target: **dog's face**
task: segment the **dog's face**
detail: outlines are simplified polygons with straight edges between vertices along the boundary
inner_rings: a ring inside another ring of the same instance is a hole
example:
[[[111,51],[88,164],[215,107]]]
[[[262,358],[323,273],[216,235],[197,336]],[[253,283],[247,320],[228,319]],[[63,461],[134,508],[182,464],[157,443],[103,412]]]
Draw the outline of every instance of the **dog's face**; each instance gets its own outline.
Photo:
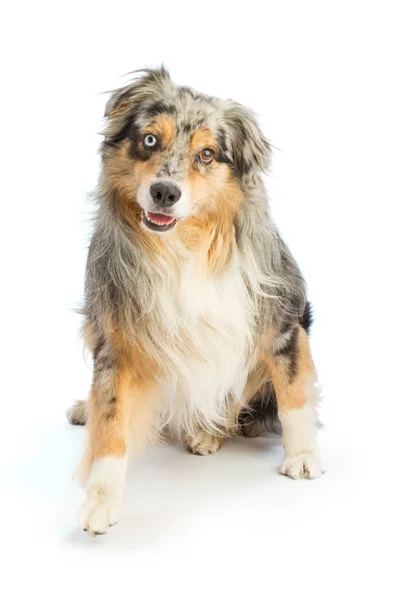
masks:
[[[136,202],[140,207],[143,226],[152,232],[165,233],[172,230],[178,222],[202,211],[215,212],[223,203],[238,202],[243,196],[239,192],[245,186],[250,185],[267,164],[269,148],[252,114],[245,108],[231,101],[223,101],[198,94],[187,88],[174,86],[165,70],[147,71],[144,76],[132,84],[115,92],[107,105],[105,138],[102,149],[105,175],[112,184],[118,187],[130,202]]]

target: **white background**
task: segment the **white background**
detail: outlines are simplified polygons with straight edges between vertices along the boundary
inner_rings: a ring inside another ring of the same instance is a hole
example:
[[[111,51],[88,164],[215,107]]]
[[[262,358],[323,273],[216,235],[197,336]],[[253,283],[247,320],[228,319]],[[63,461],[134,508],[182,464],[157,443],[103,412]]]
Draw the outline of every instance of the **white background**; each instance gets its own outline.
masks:
[[[395,2],[206,2],[121,2],[9,2],[1,16],[1,353],[1,496],[2,597],[83,598],[244,598],[393,598],[397,596],[399,520],[397,482],[399,475],[399,237],[400,165],[399,20]],[[277,474],[283,455],[278,439],[230,440],[217,456],[195,458],[176,446],[154,447],[131,467],[122,522],[105,537],[90,539],[74,526],[82,492],[70,481],[82,447],[84,431],[67,425],[63,414],[74,399],[86,397],[90,383],[90,360],[85,363],[77,333],[81,319],[74,311],[82,298],[86,249],[90,231],[91,191],[95,187],[99,164],[97,151],[106,91],[128,80],[119,78],[131,70],[163,63],[168,67],[174,80],[213,95],[233,98],[254,108],[275,151],[267,184],[276,221],[305,273],[315,311],[312,345],[324,391],[320,444],[327,472],[320,480],[294,482]]]

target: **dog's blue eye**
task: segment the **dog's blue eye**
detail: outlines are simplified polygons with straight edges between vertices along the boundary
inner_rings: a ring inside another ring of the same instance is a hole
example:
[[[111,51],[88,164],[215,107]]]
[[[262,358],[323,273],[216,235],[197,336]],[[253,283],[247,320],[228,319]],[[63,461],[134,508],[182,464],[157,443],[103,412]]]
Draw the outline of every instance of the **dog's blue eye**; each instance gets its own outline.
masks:
[[[144,138],[144,142],[145,146],[149,147],[153,147],[156,146],[157,142],[157,138],[153,135],[151,134],[147,134]]]

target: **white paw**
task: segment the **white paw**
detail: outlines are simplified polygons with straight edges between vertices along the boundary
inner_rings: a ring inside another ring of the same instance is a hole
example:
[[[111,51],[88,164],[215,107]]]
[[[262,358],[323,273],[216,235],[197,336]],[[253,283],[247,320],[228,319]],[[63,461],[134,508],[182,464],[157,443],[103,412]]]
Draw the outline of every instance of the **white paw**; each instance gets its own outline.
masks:
[[[106,533],[109,527],[113,526],[118,522],[121,508],[121,498],[117,498],[115,494],[111,494],[103,488],[99,487],[88,490],[86,499],[79,513],[79,519],[82,529],[90,535],[98,535]]]
[[[206,432],[200,432],[194,437],[186,435],[184,439],[184,442],[188,450],[192,453],[198,455],[207,455],[215,453],[221,448],[223,441],[222,437],[215,436],[210,434]]]
[[[82,528],[90,535],[104,534],[110,526],[114,525],[118,522],[122,502],[126,470],[126,456],[120,457],[107,456],[94,462],[92,468],[88,481],[86,489],[86,499],[82,507],[79,515]]]
[[[320,476],[323,472],[318,458],[312,453],[303,453],[296,456],[286,458],[282,465],[280,472],[294,479],[314,479]]]

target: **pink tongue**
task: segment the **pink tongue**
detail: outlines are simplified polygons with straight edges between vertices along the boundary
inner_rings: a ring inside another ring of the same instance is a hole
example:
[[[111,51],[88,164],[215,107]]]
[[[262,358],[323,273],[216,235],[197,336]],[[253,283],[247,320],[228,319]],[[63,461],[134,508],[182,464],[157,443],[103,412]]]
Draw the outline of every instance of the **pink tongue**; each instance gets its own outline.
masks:
[[[149,212],[148,211],[147,215],[150,220],[155,223],[164,225],[172,223],[175,219],[172,217],[166,215]]]

